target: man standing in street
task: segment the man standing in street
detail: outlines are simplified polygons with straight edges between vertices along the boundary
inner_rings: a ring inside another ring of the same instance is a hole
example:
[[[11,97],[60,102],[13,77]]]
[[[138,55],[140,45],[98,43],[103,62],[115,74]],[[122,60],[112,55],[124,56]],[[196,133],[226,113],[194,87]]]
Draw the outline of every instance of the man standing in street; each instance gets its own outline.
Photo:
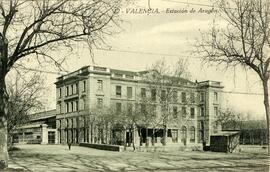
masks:
[[[71,142],[69,140],[68,145],[69,151],[71,148]]]

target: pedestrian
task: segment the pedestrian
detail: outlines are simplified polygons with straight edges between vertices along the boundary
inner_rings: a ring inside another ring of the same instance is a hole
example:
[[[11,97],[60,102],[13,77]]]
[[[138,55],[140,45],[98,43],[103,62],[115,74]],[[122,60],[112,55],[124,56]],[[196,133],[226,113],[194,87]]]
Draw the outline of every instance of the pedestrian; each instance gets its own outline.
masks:
[[[71,148],[71,142],[68,142],[68,147],[70,151]]]

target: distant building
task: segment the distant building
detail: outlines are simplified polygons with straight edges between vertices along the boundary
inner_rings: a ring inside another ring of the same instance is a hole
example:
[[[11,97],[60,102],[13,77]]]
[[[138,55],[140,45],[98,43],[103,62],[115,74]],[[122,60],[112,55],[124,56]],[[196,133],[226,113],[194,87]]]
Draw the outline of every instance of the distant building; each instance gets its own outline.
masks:
[[[230,131],[237,130],[240,132],[240,144],[242,144],[255,145],[253,144],[260,145],[266,144],[268,143],[267,138],[267,127],[266,120],[247,120],[245,121],[235,121],[233,124],[229,122],[228,123],[223,125],[222,130],[226,131]]]
[[[56,85],[57,91],[56,100],[57,104],[56,109],[57,113],[56,117],[59,143],[65,143],[69,142],[78,143],[86,142],[93,143],[120,144],[130,141],[130,137],[134,136],[135,145],[139,145],[139,136],[138,129],[134,132],[118,130],[112,126],[106,129],[99,129],[98,126],[91,124],[92,111],[95,107],[100,106],[114,107],[121,110],[128,106],[136,103],[140,103],[141,96],[151,97],[156,96],[154,91],[149,89],[147,82],[142,77],[151,71],[136,72],[112,69],[104,67],[94,66],[85,66],[76,71],[57,78]],[[182,83],[178,85],[174,86],[174,100],[170,105],[174,111],[182,111],[176,114],[175,119],[168,123],[167,140],[168,144],[173,144],[192,145],[201,144],[203,140],[209,144],[211,134],[216,132],[220,128],[214,125],[214,119],[219,111],[221,105],[220,103],[222,98],[220,93],[223,87],[220,82],[213,81],[193,82],[183,79]],[[157,144],[161,143],[163,138],[162,125],[158,128],[155,128],[155,135],[152,137]],[[144,144],[146,139],[146,133],[152,133],[154,128],[150,127],[146,128],[140,128]],[[160,106],[157,101],[156,114],[160,114]],[[184,102],[188,99],[193,101],[187,104]]]
[[[30,115],[30,121],[27,123],[19,127],[14,131],[13,136],[13,143],[37,144],[56,144],[58,143],[56,125],[56,110],[49,110],[51,111],[46,111],[37,113]]]

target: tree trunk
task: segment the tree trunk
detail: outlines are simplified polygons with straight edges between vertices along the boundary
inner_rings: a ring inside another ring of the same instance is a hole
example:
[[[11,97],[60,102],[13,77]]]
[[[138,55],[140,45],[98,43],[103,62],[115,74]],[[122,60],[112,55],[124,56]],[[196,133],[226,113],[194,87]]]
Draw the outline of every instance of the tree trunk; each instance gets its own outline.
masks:
[[[139,129],[140,144],[140,146],[142,146],[143,138],[142,137],[141,126]]]
[[[10,132],[12,131],[8,131],[8,140],[7,147],[8,145],[8,150],[13,147],[13,139],[14,135]]]
[[[95,143],[94,142],[93,136],[94,138],[93,133],[93,123],[91,123],[90,127],[91,129],[91,133],[90,131],[91,139],[90,137],[91,143]],[[77,134],[78,134],[78,133],[77,132]]]
[[[136,150],[135,145],[135,126],[133,123],[132,128],[132,139],[133,151],[135,151]]]
[[[269,120],[270,116],[269,107],[269,95],[268,90],[269,92],[268,87],[268,78],[262,81],[263,82],[264,98],[264,103],[266,115],[267,125],[267,134],[268,150],[268,155],[270,158],[270,133],[269,135],[270,131],[270,125]]]
[[[147,148],[149,146],[148,133],[148,127],[146,127],[146,137],[145,144]]]
[[[132,128],[129,127],[128,132],[128,140],[127,138],[128,143],[127,144],[129,148],[131,145],[132,140],[131,136]]]
[[[126,150],[127,143],[126,142],[126,135],[127,131],[126,133],[127,130],[124,126],[124,130],[122,131],[123,133],[122,137],[123,135],[123,142],[124,150]]]
[[[167,136],[167,126],[165,123],[163,133],[163,146],[166,146]]]
[[[6,90],[5,79],[5,75],[0,75],[0,169],[2,169],[8,166],[8,159],[7,140],[7,112],[8,100],[8,96]]]
[[[155,146],[155,139],[154,141],[155,137],[155,128],[153,128],[152,133],[152,146]]]

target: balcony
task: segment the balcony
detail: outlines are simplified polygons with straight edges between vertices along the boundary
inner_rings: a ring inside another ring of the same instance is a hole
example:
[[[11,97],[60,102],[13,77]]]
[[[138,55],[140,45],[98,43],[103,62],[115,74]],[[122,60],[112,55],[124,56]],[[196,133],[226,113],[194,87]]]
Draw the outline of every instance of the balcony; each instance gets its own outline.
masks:
[[[79,94],[77,92],[76,94],[68,95],[65,96],[64,99],[65,100],[73,99],[78,98]]]

